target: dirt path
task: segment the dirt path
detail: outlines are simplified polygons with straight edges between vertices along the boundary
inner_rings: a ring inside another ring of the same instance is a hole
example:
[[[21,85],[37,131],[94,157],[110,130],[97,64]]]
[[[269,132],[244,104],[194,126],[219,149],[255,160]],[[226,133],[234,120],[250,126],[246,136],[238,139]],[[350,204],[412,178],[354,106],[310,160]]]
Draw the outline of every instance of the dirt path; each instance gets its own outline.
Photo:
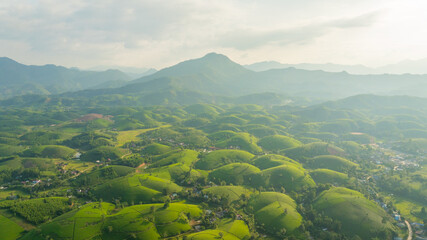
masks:
[[[136,172],[138,172],[138,173],[142,171],[143,167],[146,166],[146,163],[143,163],[136,168]]]
[[[407,240],[412,240],[412,234],[413,236],[412,228],[408,221],[406,220],[405,219],[406,226],[407,224],[408,232],[408,236]]]

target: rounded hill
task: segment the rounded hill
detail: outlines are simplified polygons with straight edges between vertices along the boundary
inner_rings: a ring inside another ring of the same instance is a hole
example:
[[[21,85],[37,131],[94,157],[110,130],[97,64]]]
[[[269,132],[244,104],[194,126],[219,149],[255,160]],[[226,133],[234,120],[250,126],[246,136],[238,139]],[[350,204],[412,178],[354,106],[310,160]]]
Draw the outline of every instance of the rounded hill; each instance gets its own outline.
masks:
[[[345,188],[339,187],[335,188],[332,188],[321,193],[314,202],[313,206],[318,212],[322,212],[333,219],[340,221],[342,225],[342,231],[351,236],[357,235],[363,239],[371,239],[379,236],[382,239],[392,239],[383,237],[395,230],[395,228],[391,222],[391,218],[383,209],[367,199],[359,192]]]
[[[283,165],[292,165],[299,168],[302,168],[301,164],[287,157],[281,155],[273,154],[267,154],[269,155],[265,155],[255,158],[255,159],[252,164],[262,170]]]
[[[263,192],[259,194],[255,194],[250,198],[248,206],[253,212],[255,216],[256,224],[264,226],[266,231],[272,234],[276,234],[284,229],[289,233],[293,232],[296,229],[301,225],[302,221],[302,216],[297,212],[296,208],[296,204],[294,200],[288,196],[284,194],[275,192]]]
[[[122,202],[135,203],[144,202],[142,203],[159,202],[163,201],[165,197],[163,194],[168,193],[180,192],[182,188],[171,181],[143,174],[141,175],[136,175],[117,178],[106,182],[98,186],[93,190],[93,194],[99,199],[103,199],[106,201],[112,201],[120,198]]]
[[[332,170],[341,172],[345,172],[352,168],[354,168],[358,167],[358,164],[356,164],[344,158],[336,156],[330,155],[320,155],[322,156],[317,156],[312,159],[308,161],[308,165],[312,168],[324,168]]]
[[[158,155],[166,153],[171,150],[171,146],[170,148],[169,146],[157,143],[151,143],[153,144],[149,144],[144,147],[141,152],[144,154],[149,155]]]
[[[320,142],[314,142],[312,143],[304,144],[304,145],[296,147],[283,150],[280,153],[285,155],[293,159],[301,161],[305,161],[310,158],[321,155],[332,155],[341,156],[345,154],[344,150],[334,145],[328,143]]]
[[[244,162],[248,163],[254,156],[254,155],[248,152],[240,150],[218,150],[209,153],[203,156],[200,160],[196,162],[195,167],[199,169],[206,170],[212,170],[221,166],[236,162]]]
[[[288,165],[283,165],[263,170],[257,174],[252,175],[250,178],[250,182],[252,186],[257,187],[272,187],[278,189],[284,187],[286,191],[297,191],[306,188],[314,187],[315,183],[309,174],[304,171],[304,169],[298,168],[294,166]]]
[[[302,143],[297,140],[287,136],[281,135],[271,135],[273,136],[268,136],[263,138],[259,140],[258,145],[259,145],[264,149],[268,151],[277,151],[281,150],[300,146]]]
[[[258,140],[253,136],[247,133],[236,133],[235,135],[222,141],[219,141],[214,144],[216,147],[223,148],[234,148],[244,150],[253,153],[257,153],[262,152],[262,149],[256,144]]]
[[[229,184],[238,185],[242,185],[247,182],[247,177],[253,175],[261,171],[256,167],[247,163],[232,163],[227,165],[226,165],[216,169],[209,173],[209,179],[214,182],[219,183],[223,181]]]
[[[342,173],[338,172],[328,169],[318,169],[311,171],[310,174],[314,181],[318,184],[325,184],[327,183],[341,185],[346,184],[349,180],[347,174]]]

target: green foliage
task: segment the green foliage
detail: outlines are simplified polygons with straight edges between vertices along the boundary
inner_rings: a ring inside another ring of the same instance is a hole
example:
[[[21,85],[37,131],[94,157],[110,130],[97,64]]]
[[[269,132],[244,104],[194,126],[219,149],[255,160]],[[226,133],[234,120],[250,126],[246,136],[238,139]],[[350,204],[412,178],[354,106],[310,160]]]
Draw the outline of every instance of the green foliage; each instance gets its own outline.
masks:
[[[11,145],[19,145],[20,141],[20,140],[15,138],[9,137],[1,137],[0,135],[0,144]]]
[[[241,118],[233,115],[231,115],[229,116],[223,117],[218,119],[217,122],[217,123],[226,124],[230,124],[243,125],[248,122],[247,121],[247,120]]]
[[[193,104],[195,105],[191,105],[184,108],[185,111],[191,114],[193,114],[199,116],[207,116],[209,117],[218,115],[218,114],[223,110],[217,107],[206,104]]]
[[[93,186],[104,182],[109,179],[125,176],[133,172],[135,172],[135,169],[130,167],[125,166],[121,166],[111,165],[96,170],[89,173],[85,173],[78,176],[74,181],[75,184],[80,185]]]
[[[256,222],[258,225],[262,225],[265,230],[266,231],[274,235],[282,229],[286,229],[287,232],[290,233],[297,229],[301,225],[302,221],[302,217],[296,210],[296,204],[294,200],[285,194],[273,192],[263,192],[258,194],[254,194],[249,201],[249,205],[254,213]]]
[[[58,143],[64,136],[65,135],[59,132],[41,131],[34,131],[25,134],[19,138],[22,142],[28,145],[50,145]]]
[[[322,156],[317,156],[307,162],[307,165],[311,167],[312,168],[324,168],[336,171],[342,172],[346,172],[351,169],[353,168],[357,168],[359,164],[356,164],[344,158],[336,156],[330,155],[320,155]]]
[[[240,239],[249,239],[251,235],[248,227],[244,221],[242,220],[236,220],[228,219],[224,219],[220,222],[219,226],[219,230],[222,230],[228,233],[230,233]]]
[[[208,198],[215,198],[219,200],[222,199],[226,199],[228,203],[231,203],[240,199],[242,195],[248,197],[252,192],[248,189],[244,187],[240,186],[215,186],[213,187],[207,188],[202,191],[203,193],[209,195],[207,196],[211,196]]]
[[[260,156],[254,159],[252,164],[262,170],[282,165],[288,165],[290,164],[296,167],[301,168],[302,168],[302,165],[294,160],[291,159],[287,157],[280,155],[273,154],[270,154],[266,155]]]
[[[192,165],[198,159],[198,155],[199,153],[193,150],[186,149],[184,150],[177,150],[166,153],[152,158],[152,165],[149,167],[159,167],[172,164],[178,163],[182,163],[186,165]]]
[[[293,159],[298,160],[303,162],[310,158],[321,155],[334,155],[341,156],[344,154],[344,150],[341,149],[332,144],[321,142],[315,142],[313,143],[305,144],[301,146],[283,150],[283,151],[280,152]]]
[[[382,209],[374,203],[365,198],[362,194],[356,191],[340,187],[336,187],[325,191],[320,194],[314,203],[314,207],[317,211],[322,212],[326,215],[341,222],[343,232],[351,236],[357,235],[365,239],[369,239],[377,236],[378,233],[385,230],[388,231],[396,231],[395,227],[391,223],[390,216]],[[382,223],[383,218],[390,220],[386,224]]]
[[[103,199],[107,201],[114,201],[114,199],[121,199],[122,202],[126,202],[130,204],[132,202],[139,202],[141,201],[145,203],[156,202],[161,202],[165,199],[164,195],[182,191],[182,188],[171,181],[147,175],[140,175],[129,176],[118,178],[105,182],[94,189],[93,194],[99,199]]]
[[[297,147],[301,145],[303,145],[299,141],[290,137],[285,136],[281,135],[275,135],[271,136],[268,136],[263,138],[259,140],[258,144],[264,149],[267,151],[277,151],[290,148]]]
[[[226,140],[231,138],[235,136],[237,133],[233,131],[229,130],[223,130],[225,131],[220,131],[210,134],[207,136],[211,141],[216,142],[226,141]]]
[[[3,157],[15,155],[20,153],[25,150],[25,148],[21,146],[17,146],[2,144],[0,144],[0,157]]]
[[[358,129],[358,125],[354,120],[348,119],[340,119],[333,122],[327,122],[321,125],[320,131],[325,132],[330,132],[338,134],[343,134],[355,131],[359,130]]]
[[[275,129],[261,125],[261,126],[248,129],[247,128],[247,132],[253,135],[258,138],[262,138],[268,136],[275,135],[281,133],[285,133],[280,131],[279,131]]]
[[[171,203],[168,208],[164,208],[162,204],[151,204],[137,205],[124,208],[114,214],[110,211],[114,210],[114,205],[107,203],[91,203],[59,217],[50,222],[43,224],[37,229],[27,234],[23,239],[37,239],[43,236],[49,236],[55,239],[112,239],[137,239],[144,240],[159,239],[165,237],[173,236],[190,230],[189,218],[196,219],[201,216],[201,209],[195,205],[175,203]]]
[[[71,138],[71,139],[64,141],[64,145],[68,146],[72,148],[84,150],[89,150],[97,147],[104,146],[113,146],[112,138],[109,135],[96,132],[88,131],[90,132],[85,132]]]
[[[109,159],[112,161],[120,159],[125,153],[126,152],[122,149],[106,146],[102,146],[91,150],[81,155],[80,159],[84,161],[89,161],[94,162],[98,160],[103,162],[108,160]]]
[[[324,141],[335,141],[338,139],[338,135],[333,133],[327,132],[302,132],[301,135],[308,138],[313,138],[318,139]]]
[[[248,163],[254,156],[254,155],[245,151],[239,150],[218,150],[209,153],[203,156],[200,160],[196,162],[195,167],[199,169],[206,170],[211,170],[222,166],[228,164],[236,162],[244,162]]]
[[[182,125],[186,127],[190,127],[199,128],[205,126],[210,123],[209,119],[197,117],[196,118],[192,118],[184,121],[183,120]]]
[[[24,230],[23,228],[14,222],[7,218],[1,215],[0,216],[0,235],[2,239],[7,240],[13,240],[18,239],[18,238],[22,233]]]
[[[258,168],[247,163],[232,163],[227,165],[226,165],[216,169],[209,173],[209,178],[210,180],[219,184],[223,181],[228,184],[239,185],[243,185],[248,182],[248,177],[261,171]]]
[[[175,163],[177,164],[172,164],[167,166],[155,168],[149,168],[144,171],[149,173],[153,176],[165,179],[170,179],[177,183],[181,184],[182,183],[194,183],[199,180],[202,176],[202,174],[198,171],[193,169],[189,166],[181,163]]]
[[[43,149],[40,154],[41,157],[50,158],[56,158],[69,159],[73,157],[75,155],[76,151],[73,149],[69,148],[65,146],[55,145],[49,145],[45,146],[42,146],[42,150]],[[31,156],[34,157],[39,157],[37,156]]]
[[[55,170],[55,165],[52,159],[38,158],[30,158],[10,157],[8,158],[4,158],[0,160],[0,171],[15,171],[16,177],[23,173],[26,178],[34,178],[40,176],[40,171]]]
[[[152,143],[152,144],[147,145],[143,148],[141,152],[142,154],[151,155],[158,155],[166,153],[171,150],[171,147],[170,147],[166,145],[156,143]]]
[[[256,187],[272,187],[276,189],[280,189],[283,187],[288,191],[299,191],[305,188],[315,187],[315,183],[311,177],[307,174],[303,168],[299,168],[289,164],[266,169],[258,173],[251,176],[250,181],[251,186]]]
[[[349,179],[347,175],[347,174],[342,173],[338,172],[328,169],[317,169],[312,171],[311,170],[310,174],[314,181],[318,184],[328,184],[326,183],[341,185],[348,183]]]
[[[214,143],[215,146],[219,148],[234,148],[244,150],[253,153],[257,153],[262,152],[262,149],[258,146],[256,144],[258,140],[253,136],[247,133],[236,133],[235,135],[225,140]]]
[[[141,122],[135,119],[127,117],[116,117],[115,120],[113,127],[117,129],[117,130],[122,131],[130,130],[139,129],[145,128],[144,124]]]
[[[69,203],[69,199],[67,198],[52,197],[52,198],[33,199],[29,200],[19,201],[15,202],[10,208],[10,210],[18,214],[30,222],[37,224],[41,223],[60,215],[72,209]]]
[[[402,141],[396,143],[393,147],[395,149],[403,152],[415,154],[425,152],[427,152],[427,138],[417,138],[415,139],[410,139]]]

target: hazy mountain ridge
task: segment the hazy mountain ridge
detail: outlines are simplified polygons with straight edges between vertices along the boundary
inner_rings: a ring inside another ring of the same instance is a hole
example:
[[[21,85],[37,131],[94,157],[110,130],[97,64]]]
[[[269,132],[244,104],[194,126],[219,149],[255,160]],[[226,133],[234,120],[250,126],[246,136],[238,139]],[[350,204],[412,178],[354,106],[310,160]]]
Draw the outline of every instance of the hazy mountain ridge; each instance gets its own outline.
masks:
[[[366,94],[362,94],[334,101],[329,101],[315,106],[320,106],[332,108],[337,109],[359,109],[396,108],[409,108],[427,112],[427,98],[423,98],[410,96],[405,96],[401,95],[397,96],[382,96]]]
[[[255,72],[247,69],[222,54],[210,53],[201,58],[185,61],[159,71],[153,74],[129,82],[119,81],[106,81],[94,86],[112,88],[92,89],[90,85],[86,90],[64,93],[55,97],[71,99],[81,98],[77,101],[90,101],[95,99],[105,101],[113,96],[123,102],[119,104],[153,104],[174,103],[181,104],[189,101],[184,93],[191,93],[193,101],[198,102],[206,101],[210,103],[223,102],[246,101],[250,102],[259,101],[266,105],[280,105],[296,99],[302,99],[312,101],[312,104],[324,101],[339,99],[361,94],[392,95],[413,95],[421,97],[427,97],[427,93],[419,87],[427,85],[427,75],[393,75],[389,74],[377,75],[354,75],[343,72],[336,73],[317,70],[304,70],[292,68],[276,69],[260,72]],[[46,94],[54,92],[61,92],[68,85],[64,84],[63,88],[51,90],[40,87],[40,92],[30,92],[37,94]],[[197,101],[197,96],[206,96]],[[150,96],[156,100],[151,100],[146,96]],[[183,97],[186,101],[181,101],[179,97]]]
[[[9,58],[4,57],[0,59],[0,98],[6,98],[18,95],[29,94],[56,94],[70,91],[74,91],[96,87],[106,87],[101,84],[113,81],[129,81],[130,77],[123,73],[117,70],[108,70],[100,72],[92,71],[83,71],[72,68],[66,68],[61,66],[51,65],[37,66],[21,64]]]
[[[375,75],[354,75],[343,72],[336,73],[317,70],[304,70],[292,68],[282,69],[276,69],[260,72],[256,72],[248,70],[221,54],[211,53],[201,58],[186,61],[160,71],[152,75],[138,79],[130,83],[131,84],[142,82],[155,81],[155,79],[163,77],[170,77],[174,78],[175,86],[190,90],[210,93],[216,95],[239,96],[267,92],[271,92],[293,96],[317,98],[322,99],[337,99],[359,94],[405,95],[413,92],[417,93],[417,96],[426,97],[427,93],[420,91],[418,86],[427,83],[427,75],[393,75],[389,74]]]
[[[281,63],[276,61],[268,61],[258,62],[251,64],[244,65],[244,67],[250,70],[259,72],[273,69],[294,68],[305,70],[321,70],[329,72],[342,72],[344,71],[353,74],[359,75],[374,74],[378,75],[385,74],[396,74],[400,75],[405,74],[411,74],[418,75],[427,74],[427,58],[423,59],[415,60],[406,60],[398,62],[399,63],[389,64],[375,68],[365,66],[360,64],[354,65],[349,65],[329,63],[322,64],[310,63],[286,64]]]
[[[374,69],[361,65],[346,65],[329,63],[323,64],[302,63],[296,64],[285,64],[275,61],[262,61],[264,62],[259,62],[251,64],[245,65],[243,66],[250,70],[258,72],[270,70],[274,69],[293,68],[304,70],[320,70],[328,72],[342,72],[344,71],[353,74],[374,74],[376,73]]]

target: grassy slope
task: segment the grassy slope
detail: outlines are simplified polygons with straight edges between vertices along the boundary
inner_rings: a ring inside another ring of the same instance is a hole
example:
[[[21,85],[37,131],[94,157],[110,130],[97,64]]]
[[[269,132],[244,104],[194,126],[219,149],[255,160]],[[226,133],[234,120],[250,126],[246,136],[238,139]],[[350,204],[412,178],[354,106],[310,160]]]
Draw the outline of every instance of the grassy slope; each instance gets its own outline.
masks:
[[[342,231],[348,234],[353,235],[357,234],[363,239],[369,239],[371,230],[380,230],[385,227],[393,229],[392,223],[388,222],[385,226],[382,222],[383,217],[390,218],[386,212],[374,203],[365,198],[361,193],[345,188],[337,187],[323,192],[320,194],[314,203],[314,207],[317,211],[322,212],[334,219],[339,220],[342,224]]]
[[[255,219],[258,224],[264,226],[267,231],[274,234],[281,229],[284,228],[289,232],[293,231],[301,225],[302,219],[301,215],[295,210],[296,204],[294,200],[288,196],[284,194],[275,192],[262,192],[262,193],[253,195],[249,201],[249,205],[253,211],[255,215]]]
[[[241,186],[215,186],[203,190],[203,193],[214,196],[218,197],[219,196],[223,198],[228,198],[230,202],[232,202],[238,200],[241,196],[243,194],[247,196],[251,194],[251,191]]]
[[[315,168],[324,168],[332,170],[341,172],[345,172],[350,169],[354,167],[354,168],[358,167],[358,164],[356,164],[344,158],[336,156],[330,155],[320,155],[322,156],[317,156],[312,159],[309,164],[310,167]]]
[[[127,207],[116,213],[112,213],[115,205],[107,203],[102,203],[101,209],[99,203],[91,203],[80,208],[56,218],[51,222],[44,224],[39,227],[40,231],[33,231],[29,233],[22,239],[26,240],[41,239],[48,235],[55,239],[98,239],[101,237],[106,240],[115,239],[130,239],[134,236],[138,239],[143,240],[158,239],[162,236],[166,237],[176,235],[191,229],[187,215],[193,219],[201,216],[202,211],[198,206],[189,204],[171,203],[168,208],[164,208],[162,204],[150,204],[138,205]]]
[[[18,238],[24,230],[23,228],[14,222],[10,220],[2,215],[0,215],[0,233],[1,239],[6,240],[13,240]]]
[[[211,170],[233,162],[250,162],[250,161],[254,156],[254,155],[245,151],[239,150],[218,150],[207,154],[200,159],[195,165],[196,168],[204,170]]]
[[[150,202],[157,202],[162,201],[164,197],[163,197],[162,193],[165,191],[172,193],[173,192],[178,192],[182,190],[182,188],[171,181],[151,176],[145,175],[135,175],[114,179],[100,185],[93,190],[94,195],[107,201],[120,198],[122,202],[125,201],[129,203],[133,202],[138,203],[141,201],[145,203]]]
[[[258,157],[253,161],[253,165],[257,167],[262,170],[282,165],[286,165],[290,164],[296,167],[301,168],[303,168],[301,164],[287,157],[285,157],[280,155],[272,154],[268,154],[270,155],[266,155]]]
[[[341,149],[331,144],[326,143],[322,142],[314,142],[312,143],[306,144],[301,146],[283,150],[283,151],[280,152],[291,158],[296,160],[305,161],[306,159],[321,155],[335,155],[340,156],[344,154],[344,150]]]
[[[275,167],[264,170],[257,174],[251,177],[251,186],[256,187],[262,186],[263,187],[273,187],[277,189],[284,187],[288,191],[297,191],[303,188],[308,187],[314,187],[315,183],[311,177],[303,169],[290,165],[283,165],[281,166]]]
[[[107,169],[111,168],[118,175],[115,177],[120,177],[125,176],[133,172],[135,172],[135,169],[131,167],[124,166],[118,165],[112,165],[99,169],[98,169],[94,171],[87,174],[83,174],[78,176],[75,181],[83,182],[81,181],[86,181],[91,184],[97,184],[105,181],[109,179],[104,177],[104,172],[108,170]]]
[[[262,149],[256,144],[258,140],[253,136],[247,133],[236,133],[235,135],[222,141],[219,141],[214,144],[215,146],[220,148],[237,147],[240,149],[253,153],[257,153],[262,152]]]
[[[247,163],[233,163],[221,167],[216,169],[209,173],[209,179],[218,183],[222,181],[224,181],[228,184],[238,185],[242,185],[247,182],[246,180],[248,176],[260,172],[260,170],[256,167]]]
[[[343,184],[347,183],[349,179],[347,175],[347,174],[342,173],[338,172],[328,169],[318,169],[311,171],[310,174],[314,181],[318,184],[332,183]]]
[[[153,143],[144,147],[142,151],[143,154],[152,155],[157,155],[164,154],[171,150],[171,147],[161,144],[157,143]]]
[[[186,149],[184,150],[179,150],[173,151],[157,156],[152,159],[153,162],[150,167],[158,167],[165,166],[176,163],[181,163],[189,166],[193,164],[198,158],[199,153],[198,152],[193,150]]]
[[[165,125],[160,127],[155,128],[143,129],[132,130],[124,131],[118,131],[117,140],[117,146],[119,147],[124,145],[125,143],[133,141],[138,141],[141,139],[137,137],[143,133],[161,128],[168,127],[171,125]]]
[[[275,135],[271,136],[268,136],[263,138],[259,140],[258,144],[264,149],[268,151],[277,151],[281,150],[300,146],[302,143],[297,140],[287,136],[279,135]]]

